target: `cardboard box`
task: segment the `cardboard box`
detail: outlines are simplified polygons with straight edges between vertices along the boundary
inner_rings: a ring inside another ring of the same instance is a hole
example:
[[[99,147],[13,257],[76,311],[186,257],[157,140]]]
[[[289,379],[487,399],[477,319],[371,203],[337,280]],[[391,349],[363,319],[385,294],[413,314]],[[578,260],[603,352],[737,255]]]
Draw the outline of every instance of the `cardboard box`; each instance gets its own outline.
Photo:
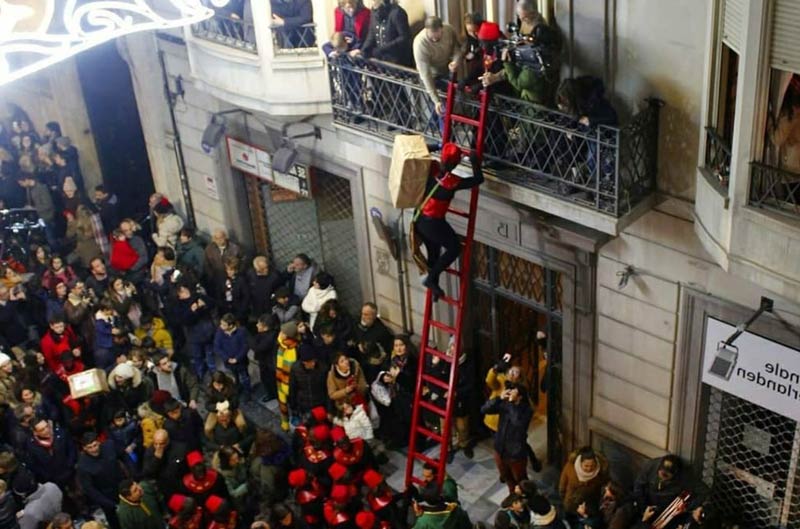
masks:
[[[424,137],[420,135],[397,135],[394,139],[393,152],[389,175],[389,187],[393,205],[397,208],[416,208],[424,198],[425,185],[428,179],[432,158],[425,143]]]
[[[75,399],[81,398],[95,394],[109,391],[106,374],[104,370],[95,368],[83,371],[69,376],[68,379],[71,397]]]

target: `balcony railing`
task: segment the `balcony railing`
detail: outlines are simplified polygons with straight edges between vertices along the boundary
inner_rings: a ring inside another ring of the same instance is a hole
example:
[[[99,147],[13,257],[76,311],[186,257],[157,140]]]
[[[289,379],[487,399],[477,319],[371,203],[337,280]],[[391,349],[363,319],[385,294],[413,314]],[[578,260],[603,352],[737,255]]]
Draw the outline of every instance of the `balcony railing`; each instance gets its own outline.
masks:
[[[308,23],[296,28],[289,29],[283,26],[271,26],[274,51],[275,55],[317,55],[319,52],[316,39],[316,24],[312,23]]]
[[[722,186],[727,187],[729,183],[731,160],[731,148],[729,142],[719,135],[716,129],[712,127],[706,127],[706,143],[705,168],[713,174],[719,181]]]
[[[792,172],[757,162],[752,162],[751,166],[749,204],[756,207],[765,208],[789,215],[796,216],[800,215],[800,174]]]
[[[192,32],[194,36],[202,39],[221,44],[234,48],[253,53],[257,53],[257,46],[253,24],[239,19],[219,15],[215,15],[208,19],[192,25]]]
[[[658,121],[661,102],[654,99],[623,128],[600,126],[592,128],[579,125],[573,117],[517,99],[494,94],[491,101],[484,152],[486,157],[496,165],[498,178],[569,200],[616,217],[624,215],[656,188]],[[398,132],[423,134],[431,143],[440,141],[439,119],[416,71],[387,63],[343,57],[329,62],[334,120],[338,124],[389,140]],[[479,103],[474,96],[466,94],[457,101],[458,112],[477,117]],[[455,141],[467,148],[474,140],[471,127],[456,124],[453,130]]]

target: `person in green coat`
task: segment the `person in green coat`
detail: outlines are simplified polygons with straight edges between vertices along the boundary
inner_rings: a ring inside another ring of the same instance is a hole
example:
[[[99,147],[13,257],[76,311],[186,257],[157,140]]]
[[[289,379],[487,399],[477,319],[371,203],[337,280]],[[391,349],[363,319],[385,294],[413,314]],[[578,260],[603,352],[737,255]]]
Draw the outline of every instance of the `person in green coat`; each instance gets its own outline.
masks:
[[[440,496],[429,494],[423,494],[420,498],[413,500],[412,505],[416,518],[413,529],[472,529],[472,524],[467,513],[455,502],[447,502]]]
[[[205,251],[194,230],[188,227],[184,227],[179,231],[178,241],[176,247],[176,254],[177,264],[189,268],[197,274],[197,278],[202,278],[204,273]]]
[[[437,470],[436,467],[426,462],[422,471],[422,479],[424,483],[420,493],[423,495],[436,493]],[[445,475],[441,489],[441,496],[445,502],[453,502],[458,503],[458,486],[454,479],[449,475]]]
[[[119,488],[119,502],[117,506],[117,515],[120,529],[165,529],[165,519],[160,509],[155,490],[149,482],[137,482],[128,478],[121,482]]]

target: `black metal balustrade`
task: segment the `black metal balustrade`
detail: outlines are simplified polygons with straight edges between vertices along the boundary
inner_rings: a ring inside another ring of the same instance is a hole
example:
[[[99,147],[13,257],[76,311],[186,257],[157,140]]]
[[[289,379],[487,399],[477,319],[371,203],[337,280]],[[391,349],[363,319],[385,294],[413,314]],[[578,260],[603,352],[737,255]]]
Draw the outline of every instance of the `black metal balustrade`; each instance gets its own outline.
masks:
[[[312,23],[308,23],[295,28],[290,29],[283,26],[271,26],[274,51],[274,55],[315,55],[319,53],[316,37],[316,24]]]
[[[257,53],[257,47],[254,28],[252,23],[236,18],[226,17],[228,16],[215,15],[208,19],[192,25],[192,32],[194,36],[202,39],[221,44],[234,48],[253,53]]]
[[[495,164],[500,179],[566,199],[617,217],[624,215],[656,188],[658,121],[661,102],[653,99],[623,127],[588,127],[578,124],[574,117],[518,99],[494,94],[490,106],[485,153],[486,158]],[[440,141],[440,120],[415,70],[377,61],[341,57],[329,62],[334,122],[391,141],[396,133],[419,133],[432,142]],[[472,94],[464,94],[457,103],[459,113],[477,116],[479,103]],[[464,147],[469,147],[474,140],[471,127],[455,125],[454,140]]]
[[[750,205],[768,209],[795,216],[800,214],[800,174],[757,162],[752,162],[751,166],[749,200]]]
[[[731,160],[731,147],[728,141],[723,138],[714,127],[706,127],[706,143],[705,168],[713,174],[719,181],[722,186],[727,187],[729,183]]]

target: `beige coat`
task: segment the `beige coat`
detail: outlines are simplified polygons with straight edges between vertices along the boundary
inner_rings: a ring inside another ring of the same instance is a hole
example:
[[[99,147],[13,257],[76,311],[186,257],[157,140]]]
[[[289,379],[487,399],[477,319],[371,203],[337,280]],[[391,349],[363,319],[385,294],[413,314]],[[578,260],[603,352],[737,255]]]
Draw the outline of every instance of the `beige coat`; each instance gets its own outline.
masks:
[[[607,460],[600,454],[596,452],[597,461],[600,467],[598,474],[591,480],[584,482],[579,481],[575,468],[575,461],[578,455],[577,451],[570,454],[570,456],[562,471],[559,484],[559,492],[563,501],[564,510],[568,513],[575,512],[579,504],[580,498],[600,498],[602,487],[610,480]]]

